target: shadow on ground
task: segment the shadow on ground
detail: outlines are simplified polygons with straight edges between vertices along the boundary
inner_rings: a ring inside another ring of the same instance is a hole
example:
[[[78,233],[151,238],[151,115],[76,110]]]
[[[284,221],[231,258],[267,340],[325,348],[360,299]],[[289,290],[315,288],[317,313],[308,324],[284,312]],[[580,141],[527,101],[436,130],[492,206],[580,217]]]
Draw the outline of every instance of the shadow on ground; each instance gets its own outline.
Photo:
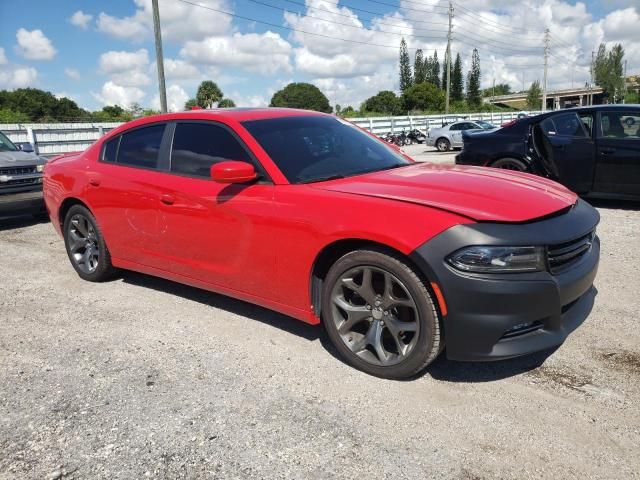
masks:
[[[640,201],[615,200],[601,199],[585,198],[585,200],[595,208],[604,208],[609,209],[622,210],[635,211],[640,210]]]
[[[173,295],[226,311],[282,330],[310,341],[319,341],[329,354],[338,360],[343,361],[336,351],[322,326],[314,326],[256,305],[193,287],[148,275],[132,272],[123,272],[122,281],[135,285]],[[430,366],[424,372],[408,380],[416,380],[427,374],[439,381],[471,383],[496,381],[525,373],[540,366],[556,350],[550,350],[544,352],[514,359],[494,362],[458,362],[447,360],[445,352]]]
[[[26,215],[24,216],[11,217],[3,218],[0,217],[0,231],[10,230],[15,229],[29,227],[37,224],[46,223],[50,221],[47,215]]]

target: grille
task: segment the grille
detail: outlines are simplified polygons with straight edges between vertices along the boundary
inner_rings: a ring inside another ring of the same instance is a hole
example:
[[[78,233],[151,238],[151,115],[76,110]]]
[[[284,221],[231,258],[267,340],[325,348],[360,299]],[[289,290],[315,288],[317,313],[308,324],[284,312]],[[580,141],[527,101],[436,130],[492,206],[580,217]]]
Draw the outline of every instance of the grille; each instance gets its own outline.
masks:
[[[562,271],[563,269],[576,261],[584,255],[590,250],[595,235],[594,231],[590,233],[572,241],[560,244],[549,246],[547,250],[550,272],[555,273]]]
[[[26,167],[0,168],[0,175],[15,175],[32,174],[37,173],[36,166],[28,166]]]

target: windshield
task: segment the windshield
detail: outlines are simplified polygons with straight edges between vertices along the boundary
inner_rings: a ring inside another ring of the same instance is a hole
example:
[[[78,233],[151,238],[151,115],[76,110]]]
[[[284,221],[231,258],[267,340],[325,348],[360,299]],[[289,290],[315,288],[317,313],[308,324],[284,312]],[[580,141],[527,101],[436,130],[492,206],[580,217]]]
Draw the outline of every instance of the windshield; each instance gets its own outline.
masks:
[[[487,129],[492,129],[496,128],[495,126],[487,122],[483,121],[477,121],[476,123],[483,129],[489,130]]]
[[[298,116],[241,122],[242,124],[259,143],[291,183],[305,183],[349,176],[393,168],[410,164],[410,162],[387,146],[348,122],[331,117],[319,116],[302,117]]]
[[[1,132],[0,133],[0,151],[16,151],[18,150],[16,146]]]

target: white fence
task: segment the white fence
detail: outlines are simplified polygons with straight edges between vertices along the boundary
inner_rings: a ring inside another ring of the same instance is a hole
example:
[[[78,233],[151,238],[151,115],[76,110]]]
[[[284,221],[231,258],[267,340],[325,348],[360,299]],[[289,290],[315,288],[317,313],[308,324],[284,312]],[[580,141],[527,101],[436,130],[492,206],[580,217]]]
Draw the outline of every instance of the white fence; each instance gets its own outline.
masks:
[[[55,124],[0,124],[0,130],[8,136],[10,140],[17,143],[28,142],[32,144],[39,155],[49,156],[57,154],[84,150],[105,133],[121,124],[119,123],[57,123]],[[388,132],[397,133],[415,128],[426,131],[429,127],[441,127],[444,123],[466,119],[481,119],[497,125],[516,118],[518,112],[500,112],[498,113],[477,113],[418,116],[353,118],[349,120],[375,134],[382,135]]]

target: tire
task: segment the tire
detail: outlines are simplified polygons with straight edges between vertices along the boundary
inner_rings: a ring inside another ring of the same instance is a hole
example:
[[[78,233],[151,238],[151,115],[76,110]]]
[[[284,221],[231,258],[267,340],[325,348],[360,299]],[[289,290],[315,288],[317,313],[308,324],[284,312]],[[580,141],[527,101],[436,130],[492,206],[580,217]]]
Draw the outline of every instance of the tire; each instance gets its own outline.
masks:
[[[508,170],[524,172],[529,172],[530,170],[528,166],[524,161],[514,158],[502,158],[495,161],[490,166],[494,168],[499,168]]]
[[[438,151],[443,152],[449,151],[451,149],[451,145],[448,139],[441,137],[443,138],[439,138],[436,142],[436,147]]]
[[[111,257],[103,236],[94,217],[88,209],[81,205],[73,205],[66,214],[63,226],[63,232],[66,250],[71,264],[81,278],[93,282],[100,282],[110,279],[115,275],[116,271],[111,262]]]
[[[441,335],[440,319],[431,294],[423,282],[402,257],[386,251],[372,248],[350,252],[338,259],[330,269],[324,282],[322,300],[322,317],[325,328],[332,343],[346,363],[368,374],[387,379],[406,379],[418,374],[437,357],[443,347]]]

